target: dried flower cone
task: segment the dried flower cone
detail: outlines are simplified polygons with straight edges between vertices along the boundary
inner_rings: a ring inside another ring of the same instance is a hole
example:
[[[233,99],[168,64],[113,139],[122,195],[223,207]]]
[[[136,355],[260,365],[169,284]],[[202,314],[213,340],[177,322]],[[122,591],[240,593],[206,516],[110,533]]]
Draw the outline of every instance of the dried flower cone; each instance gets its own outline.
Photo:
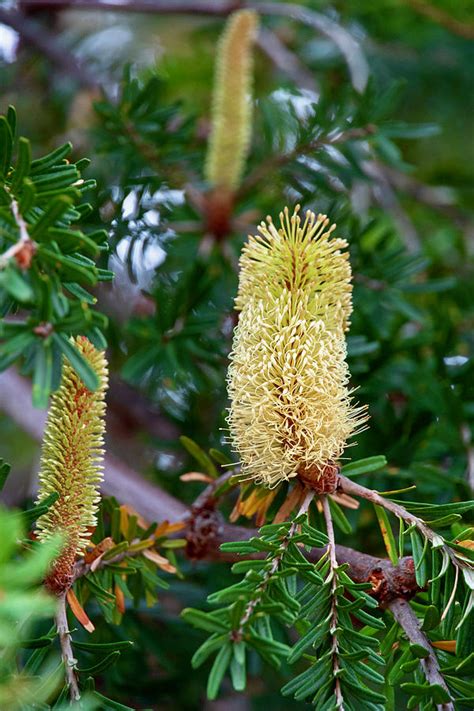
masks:
[[[229,20],[219,43],[216,65],[212,112],[212,123],[205,171],[207,180],[215,187],[233,191],[238,187],[244,166],[250,140],[251,120],[252,50],[252,45],[258,29],[258,15],[252,10],[242,10],[233,14]]]
[[[228,378],[228,386],[231,403],[228,420],[233,443],[241,458],[242,476],[271,487],[298,475],[305,484],[326,492],[334,482],[334,463],[341,457],[348,438],[362,427],[367,418],[363,408],[353,406],[348,386],[349,376],[344,335],[351,311],[351,273],[347,254],[341,251],[347,244],[344,240],[330,238],[332,230],[326,217],[308,212],[302,223],[297,211],[291,218],[286,210],[281,216],[281,227],[278,231],[270,220],[259,227],[260,235],[251,237],[242,253],[239,291],[236,303],[241,312],[235,333]]]
[[[64,360],[60,387],[52,397],[43,443],[39,481],[38,503],[42,501],[52,493],[57,491],[59,498],[38,520],[36,533],[41,541],[59,532],[64,536],[64,545],[47,578],[46,585],[57,594],[64,592],[71,584],[73,568],[76,556],[83,551],[90,537],[90,527],[95,526],[99,497],[98,487],[102,479],[102,469],[105,402],[105,393],[107,386],[107,365],[104,353],[98,350],[84,337],[77,337],[76,345],[98,375],[100,386],[94,393],[88,390],[69,363]]]

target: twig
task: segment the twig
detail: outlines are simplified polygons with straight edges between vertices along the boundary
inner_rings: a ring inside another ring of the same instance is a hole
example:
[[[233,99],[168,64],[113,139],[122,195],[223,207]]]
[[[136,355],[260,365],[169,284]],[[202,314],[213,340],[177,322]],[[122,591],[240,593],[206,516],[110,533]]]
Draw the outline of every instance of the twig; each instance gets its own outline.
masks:
[[[59,10],[76,9],[80,10],[117,11],[143,13],[172,14],[217,15],[226,15],[244,6],[244,3],[237,0],[133,0],[129,2],[123,2],[119,0],[108,0],[104,3],[100,0],[23,0],[23,6],[38,9]]]
[[[276,33],[262,26],[259,32],[257,39],[257,43],[260,48],[268,57],[272,62],[276,68],[285,73],[296,85],[300,87],[316,93],[318,92],[318,85],[313,75],[300,61],[296,54],[290,50],[280,39]]]
[[[243,182],[239,190],[239,195],[242,196],[251,191],[259,182],[267,177],[269,173],[281,167],[303,155],[314,152],[326,146],[330,146],[346,142],[346,141],[366,138],[374,133],[378,129],[373,124],[369,124],[363,127],[351,128],[345,131],[332,132],[325,136],[321,136],[314,140],[307,143],[300,143],[286,153],[271,155],[269,159],[260,164]]]
[[[378,169],[390,183],[393,188],[404,193],[417,202],[420,202],[437,211],[455,221],[458,226],[463,227],[468,220],[467,214],[464,214],[456,205],[456,197],[451,186],[435,185],[425,184],[412,175],[401,172],[391,166],[375,161]]]
[[[440,669],[438,661],[434,651],[427,637],[420,628],[420,623],[415,613],[407,601],[399,598],[392,601],[388,606],[396,620],[403,629],[407,637],[411,643],[420,645],[427,650],[428,654],[426,658],[421,659],[421,663],[426,679],[430,685],[440,685],[449,695],[449,690]],[[454,703],[441,704],[435,707],[440,711],[454,711]]]
[[[191,507],[190,516],[192,511],[197,512],[204,508],[215,506],[216,500],[215,493],[220,487],[231,479],[235,474],[235,468],[227,471],[209,484],[194,501]]]
[[[410,525],[415,525],[424,537],[441,549],[449,558],[451,563],[458,569],[462,569],[466,567],[464,563],[458,558],[453,550],[444,542],[443,538],[437,534],[421,519],[409,512],[402,506],[382,496],[377,492],[360,485],[340,474],[338,480],[338,490],[363,498],[384,508],[405,521]]]
[[[466,477],[472,492],[474,492],[474,446],[472,440],[471,431],[470,426],[465,422],[461,427],[461,438],[466,450],[467,463],[466,472]]]
[[[331,576],[331,593],[332,597],[331,610],[331,619],[330,632],[332,636],[332,664],[335,682],[334,689],[337,709],[344,710],[344,702],[339,675],[340,671],[339,658],[339,649],[337,633],[338,622],[337,597],[338,574],[337,572],[338,564],[336,552],[336,547],[333,523],[328,497],[323,495],[322,502],[323,512],[329,541],[328,548]]]
[[[272,559],[271,564],[264,573],[261,581],[255,592],[254,596],[248,602],[236,628],[232,632],[232,639],[237,642],[241,640],[243,636],[245,627],[262,598],[272,578],[279,569],[285,554],[290,543],[298,528],[298,524],[293,520],[286,536],[282,540],[277,554]],[[296,518],[303,513],[306,513],[311,502],[314,497],[314,492],[308,491],[298,513]]]
[[[377,492],[361,485],[342,475],[338,476],[338,490],[351,495],[357,496],[365,499],[388,510],[411,525],[415,525],[425,537],[433,543],[436,534],[419,518],[409,512],[402,506],[382,496]]]
[[[65,671],[66,678],[69,688],[70,697],[72,702],[78,701],[81,696],[75,670],[77,662],[73,654],[71,642],[71,638],[68,625],[66,609],[66,599],[64,594],[58,597],[58,606],[56,614],[56,623],[57,629]]]
[[[369,68],[365,56],[358,43],[351,34],[338,24],[323,14],[310,9],[302,5],[286,3],[258,2],[246,2],[245,6],[253,9],[263,15],[273,15],[291,18],[308,26],[327,37],[336,45],[346,61],[354,88],[359,92],[363,92],[367,84],[369,73]]]
[[[419,14],[430,19],[434,22],[440,25],[451,32],[466,39],[474,39],[474,24],[465,21],[461,21],[454,18],[447,12],[441,8],[434,6],[425,0],[405,0],[412,9]]]
[[[18,241],[7,249],[0,257],[0,269],[6,268],[11,258],[15,258],[17,262],[20,266],[29,266],[29,262],[36,249],[36,243],[31,239],[25,222],[20,212],[17,201],[10,194],[11,200],[11,210],[16,224],[19,230],[20,237]]]
[[[368,79],[369,71],[367,62],[359,44],[349,32],[325,15],[298,4],[231,0],[166,0],[146,0],[131,2],[124,2],[109,0],[105,4],[95,0],[79,0],[66,2],[62,0],[50,0],[43,5],[49,8],[64,9],[111,10],[125,12],[208,15],[225,16],[239,9],[253,9],[262,15],[277,16],[290,18],[308,26],[327,37],[334,42],[346,60],[354,87],[360,92],[364,90]],[[23,3],[37,8],[41,2]]]
[[[50,61],[56,69],[67,74],[77,80],[82,86],[95,88],[99,85],[96,78],[84,67],[80,63],[73,54],[60,44],[54,34],[50,32],[42,25],[37,22],[26,17],[20,11],[0,9],[0,22],[16,30],[27,43],[34,47]],[[31,3],[31,8],[41,3]]]

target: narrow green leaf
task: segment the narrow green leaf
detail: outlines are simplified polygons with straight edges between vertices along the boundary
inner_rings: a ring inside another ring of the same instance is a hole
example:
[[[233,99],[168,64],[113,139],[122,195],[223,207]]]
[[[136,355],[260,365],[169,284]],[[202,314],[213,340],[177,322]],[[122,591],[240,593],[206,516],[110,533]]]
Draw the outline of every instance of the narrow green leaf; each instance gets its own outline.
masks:
[[[11,469],[11,466],[6,462],[4,460],[0,458],[0,492],[1,492],[5,484]]]
[[[25,276],[13,265],[10,265],[0,272],[0,286],[15,299],[21,303],[31,302],[34,298],[34,294],[32,289]]]
[[[73,646],[91,653],[97,654],[105,652],[118,651],[132,648],[135,644],[133,642],[128,640],[105,643],[92,643],[84,642],[72,639]]]
[[[191,664],[194,670],[195,669],[202,665],[211,654],[221,648],[229,638],[229,634],[227,632],[219,635],[214,634],[205,641],[195,652],[191,660]]]
[[[12,182],[12,189],[15,194],[20,188],[24,178],[28,176],[31,164],[31,146],[29,140],[23,137],[20,137],[18,143],[18,152],[16,164]]]
[[[202,466],[206,473],[215,478],[217,478],[218,474],[216,467],[208,455],[191,439],[183,435],[179,438],[181,443],[196,461]]]
[[[209,451],[210,456],[219,464],[224,465],[232,464],[232,460],[223,453],[218,450],[212,447]]]
[[[222,647],[218,653],[215,659],[209,675],[207,687],[207,696],[209,700],[213,700],[217,697],[222,680],[232,658],[232,645],[228,643]]]
[[[97,663],[94,665],[84,668],[78,668],[78,672],[83,673],[94,675],[102,672],[114,665],[118,660],[121,654],[121,651],[113,651]]]
[[[87,360],[67,337],[64,333],[53,333],[52,337],[85,385],[89,390],[94,391],[99,387],[99,379],[95,371]]]
[[[233,686],[236,691],[244,691],[246,687],[246,672],[245,659],[243,663],[236,658],[235,653],[230,664],[230,668],[231,678]]]
[[[44,172],[49,168],[58,164],[72,152],[72,144],[69,142],[54,150],[45,156],[41,158],[34,160],[31,165],[31,173],[34,174]]]
[[[428,544],[427,540],[423,541],[416,530],[412,530],[410,533],[410,537],[412,546],[413,557],[415,565],[415,575],[417,583],[421,588],[424,588],[428,579],[428,572],[426,556],[428,551]]]
[[[5,116],[0,116],[0,176],[5,178],[10,167],[13,139],[10,126]]]
[[[380,455],[366,458],[344,465],[341,470],[342,474],[351,478],[357,476],[384,468],[387,464],[386,456]]]
[[[433,605],[429,605],[426,611],[421,629],[424,631],[428,631],[432,630],[438,626],[440,621],[440,613],[437,607]]]
[[[416,644],[410,644],[409,647],[412,654],[419,659],[423,659],[428,657],[429,655],[429,650],[423,646],[415,643]]]
[[[70,198],[65,196],[59,196],[50,202],[41,218],[30,228],[30,234],[31,238],[37,239],[41,237],[47,229],[63,216],[67,209],[71,206],[72,202]]]
[[[334,523],[341,531],[343,533],[347,535],[351,534],[353,530],[352,526],[348,520],[342,509],[339,504],[332,499],[333,498],[328,497],[329,504]]]
[[[51,345],[47,343],[40,342],[36,348],[32,392],[32,399],[34,407],[46,409],[48,405],[48,401],[51,388],[53,365],[53,355]]]
[[[96,699],[101,702],[102,708],[109,710],[116,711],[136,711],[131,707],[129,707],[113,700],[109,699],[98,692],[94,691],[92,695],[94,699]]]
[[[397,565],[399,559],[394,535],[386,510],[380,506],[374,505],[374,507],[377,517],[384,542],[389,557],[393,565]]]
[[[228,628],[226,624],[211,614],[213,613],[208,613],[192,608],[185,608],[181,613],[181,617],[195,627],[210,632],[222,632],[228,630]]]

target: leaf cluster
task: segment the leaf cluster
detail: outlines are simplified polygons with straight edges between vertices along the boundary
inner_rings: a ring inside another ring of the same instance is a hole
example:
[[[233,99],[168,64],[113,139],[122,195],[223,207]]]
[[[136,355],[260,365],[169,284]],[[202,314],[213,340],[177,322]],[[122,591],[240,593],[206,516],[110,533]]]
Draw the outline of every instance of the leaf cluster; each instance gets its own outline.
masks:
[[[66,143],[43,157],[32,160],[30,142],[22,137],[16,140],[16,113],[11,107],[7,115],[0,117],[0,153],[2,160],[0,167],[0,311],[2,319],[0,326],[0,371],[21,359],[25,372],[33,372],[33,399],[36,406],[46,407],[49,392],[58,388],[63,354],[67,356],[80,375],[90,370],[79,352],[69,342],[69,336],[79,334],[86,335],[99,348],[106,347],[102,331],[107,325],[107,318],[94,308],[96,297],[89,292],[98,282],[112,279],[112,273],[96,266],[95,261],[107,247],[107,232],[101,229],[84,232],[78,225],[93,209],[83,199],[83,194],[95,186],[95,180],[84,180],[81,175],[89,161],[69,162],[72,144]],[[11,160],[16,151],[16,161]]]

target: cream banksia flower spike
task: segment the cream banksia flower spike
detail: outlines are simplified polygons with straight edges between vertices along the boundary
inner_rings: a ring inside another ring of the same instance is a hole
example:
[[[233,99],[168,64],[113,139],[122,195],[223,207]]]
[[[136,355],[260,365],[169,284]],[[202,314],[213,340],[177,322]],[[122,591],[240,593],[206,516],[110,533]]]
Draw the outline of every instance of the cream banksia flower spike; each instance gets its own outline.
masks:
[[[95,526],[99,499],[98,487],[102,479],[103,439],[104,432],[105,396],[108,380],[107,365],[104,352],[96,349],[87,338],[79,336],[75,341],[75,345],[96,372],[99,380],[99,387],[94,393],[86,387],[68,361],[64,359],[60,387],[52,396],[43,443],[39,479],[38,504],[54,492],[60,495],[57,501],[38,519],[36,532],[39,540],[45,540],[58,533],[64,537],[62,550],[47,577],[46,584],[56,595],[65,592],[71,584],[74,563],[77,555],[83,552],[90,536],[89,528]]]
[[[242,477],[272,487],[294,477],[320,491],[330,491],[335,479],[336,464],[350,436],[361,430],[367,418],[365,408],[353,406],[348,384],[349,372],[346,360],[345,332],[352,309],[351,294],[351,272],[345,240],[330,237],[334,229],[326,216],[308,212],[302,221],[297,208],[291,218],[287,208],[280,216],[281,227],[277,229],[269,218],[259,226],[259,235],[250,236],[241,256],[239,290],[235,305],[241,312],[235,333],[228,376],[228,387],[231,403],[228,420],[233,444],[241,459]]]
[[[221,38],[218,46],[212,110],[212,123],[205,169],[206,178],[211,185],[234,191],[239,185],[244,166],[250,140],[251,123],[252,47],[258,28],[258,16],[253,10],[241,10],[232,15]]]

